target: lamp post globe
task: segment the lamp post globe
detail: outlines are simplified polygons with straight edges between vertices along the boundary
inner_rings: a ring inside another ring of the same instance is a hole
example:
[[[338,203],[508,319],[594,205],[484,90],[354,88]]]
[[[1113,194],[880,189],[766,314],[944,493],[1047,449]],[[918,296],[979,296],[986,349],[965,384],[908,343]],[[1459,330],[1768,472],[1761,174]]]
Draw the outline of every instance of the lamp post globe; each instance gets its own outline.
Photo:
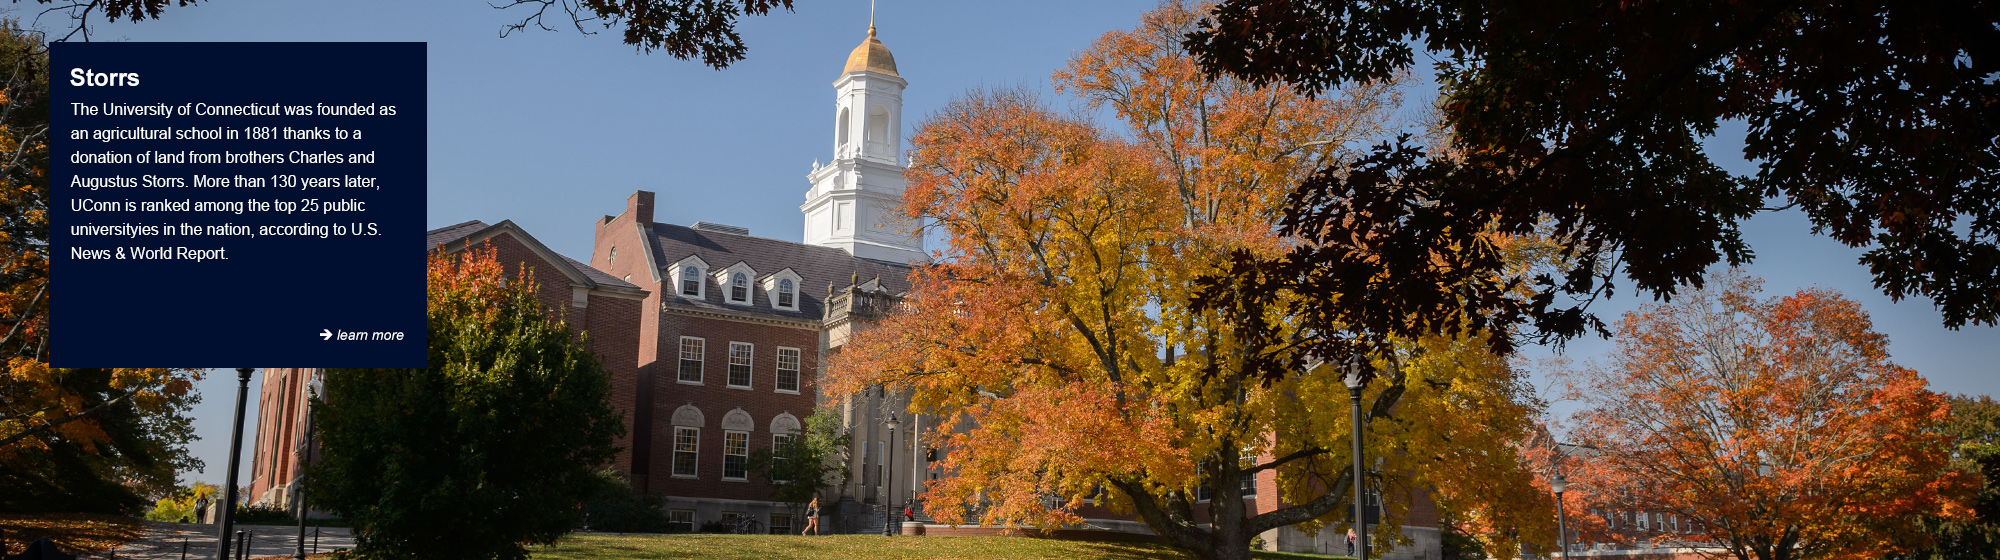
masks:
[[[1366,507],[1366,481],[1363,457],[1363,434],[1365,423],[1361,400],[1369,365],[1365,356],[1357,352],[1351,355],[1346,363],[1344,381],[1350,391],[1352,422],[1351,438],[1353,462],[1352,473],[1354,493],[1353,506],[1356,560],[1368,559]]]
[[[895,519],[895,512],[893,496],[893,475],[895,468],[893,460],[896,448],[895,433],[900,424],[894,413],[890,413],[885,421],[886,433],[888,441],[884,446],[885,453],[883,470],[884,474],[883,489],[884,521],[883,536],[891,536],[895,533],[894,529],[900,524]]]

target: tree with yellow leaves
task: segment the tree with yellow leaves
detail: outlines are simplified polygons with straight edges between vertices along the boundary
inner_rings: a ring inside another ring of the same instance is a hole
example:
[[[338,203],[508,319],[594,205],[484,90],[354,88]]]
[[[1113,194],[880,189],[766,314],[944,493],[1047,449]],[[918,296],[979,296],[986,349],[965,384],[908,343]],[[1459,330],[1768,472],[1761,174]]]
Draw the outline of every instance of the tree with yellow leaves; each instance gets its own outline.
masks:
[[[1076,523],[1087,499],[1138,516],[1167,543],[1206,558],[1245,558],[1251,537],[1283,526],[1344,528],[1351,494],[1349,392],[1326,358],[1301,352],[1303,341],[1339,334],[1301,329],[1290,311],[1295,302],[1356,295],[1283,292],[1237,301],[1191,301],[1203,277],[1221,278],[1233,252],[1275,255],[1289,246],[1274,227],[1293,184],[1382,129],[1396,103],[1394,84],[1372,84],[1317,98],[1231,81],[1209,81],[1176,45],[1201,14],[1198,6],[1172,1],[1144,16],[1138,29],[1109,33],[1055,76],[1058,89],[1111,109],[1129,129],[1124,136],[1048,110],[1030,94],[1011,90],[972,92],[918,125],[904,211],[941,229],[950,246],[939,263],[916,270],[902,309],[850,341],[823,379],[829,394],[852,393],[879,383],[910,394],[913,411],[946,418],[927,436],[949,474],[927,486],[927,510],[944,521],[1058,527]],[[1495,552],[1513,546],[1512,536],[1554,535],[1552,501],[1537,492],[1511,443],[1525,439],[1536,406],[1520,375],[1479,340],[1421,339],[1369,357],[1377,374],[1365,393],[1370,488],[1397,499],[1426,492],[1490,538]],[[1243,498],[1241,481],[1274,470],[1280,506],[1253,512]],[[1394,536],[1409,500],[1390,499],[1377,538]]]
[[[52,291],[48,283],[47,50],[40,34],[24,30],[11,20],[0,20],[0,359],[7,360],[0,374],[0,511],[133,511],[147,503],[143,496],[156,496],[172,490],[176,470],[199,469],[202,463],[186,455],[185,444],[194,437],[185,412],[199,399],[192,390],[199,371],[156,368],[114,369],[60,369],[47,366],[48,306]]]

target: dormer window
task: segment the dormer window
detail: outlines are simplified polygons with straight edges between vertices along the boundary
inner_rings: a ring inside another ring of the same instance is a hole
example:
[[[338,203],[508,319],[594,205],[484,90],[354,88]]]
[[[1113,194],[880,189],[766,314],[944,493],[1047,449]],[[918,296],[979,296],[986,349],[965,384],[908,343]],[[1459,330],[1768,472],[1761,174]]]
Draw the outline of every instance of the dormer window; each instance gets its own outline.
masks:
[[[681,284],[681,292],[683,296],[699,297],[701,293],[701,286],[700,281],[701,275],[699,269],[693,266],[688,266],[683,269]]]
[[[669,289],[679,297],[697,301],[706,299],[706,282],[703,277],[709,272],[709,265],[696,256],[690,256],[666,267],[666,271],[671,278],[663,288]]]
[[[758,273],[745,262],[739,262],[726,268],[711,272],[717,285],[726,289],[722,302],[726,304],[740,306],[749,306],[753,304],[752,280],[758,277]]]
[[[772,309],[777,310],[798,312],[801,298],[797,288],[804,284],[796,272],[789,268],[785,268],[775,273],[758,279],[758,284],[767,292],[767,303]]]

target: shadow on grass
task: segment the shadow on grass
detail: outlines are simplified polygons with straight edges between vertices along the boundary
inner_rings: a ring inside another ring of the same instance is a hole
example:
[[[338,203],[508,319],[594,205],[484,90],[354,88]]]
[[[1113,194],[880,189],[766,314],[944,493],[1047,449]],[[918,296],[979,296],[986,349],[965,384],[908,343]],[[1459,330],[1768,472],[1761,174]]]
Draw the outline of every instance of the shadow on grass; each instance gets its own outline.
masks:
[[[0,514],[0,530],[5,530],[6,553],[19,553],[25,550],[25,544],[40,539],[48,539],[66,553],[97,553],[107,551],[139,538],[144,533],[140,520],[125,516],[108,514]]]

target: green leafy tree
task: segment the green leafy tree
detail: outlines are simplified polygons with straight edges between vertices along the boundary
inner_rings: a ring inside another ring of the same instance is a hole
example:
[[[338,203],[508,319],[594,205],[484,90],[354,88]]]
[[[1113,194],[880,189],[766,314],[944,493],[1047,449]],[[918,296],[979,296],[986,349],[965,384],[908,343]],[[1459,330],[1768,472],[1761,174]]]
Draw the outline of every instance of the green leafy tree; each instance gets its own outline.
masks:
[[[1920,532],[1929,537],[1931,546],[1897,558],[1908,560],[2000,560],[2000,403],[1985,395],[1953,395],[1949,397],[1951,417],[1938,429],[1953,440],[1953,467],[1962,471],[1979,473],[1983,481],[1972,501],[1973,512],[1969,519],[1958,520],[1927,516],[1918,521]]]
[[[315,505],[336,513],[357,527],[357,553],[368,558],[474,559],[526,559],[526,544],[549,544],[581,523],[581,503],[599,487],[594,472],[613,458],[623,426],[608,404],[609,378],[581,338],[548,316],[534,296],[535,284],[531,271],[506,276],[489,246],[454,255],[433,255],[427,273],[427,369],[332,369],[327,372],[324,399],[315,404],[323,460],[310,468],[309,497]]]
[[[823,490],[846,480],[850,473],[844,461],[837,460],[853,438],[842,429],[838,419],[830,409],[820,408],[807,419],[805,429],[773,447],[753,451],[749,459],[749,469],[768,482],[772,489],[772,499],[802,506],[808,503]]]
[[[1800,208],[1816,232],[1867,251],[1859,260],[1891,298],[1922,296],[1935,302],[1947,327],[2000,322],[2000,103],[2000,1],[1976,0],[1932,2],[1713,0],[1686,2],[1605,2],[1589,0],[1223,0],[1184,42],[1210,74],[1319,92],[1388,79],[1424,61],[1434,64],[1448,141],[1435,149],[1405,140],[1385,142],[1357,161],[1330,164],[1298,184],[1281,225],[1304,242],[1280,258],[1241,257],[1238,277],[1276,275],[1267,292],[1289,288],[1366,297],[1314,299],[1306,310],[1316,326],[1348,328],[1362,345],[1383,346],[1389,337],[1488,330],[1497,350],[1510,351],[1523,325],[1557,339],[1607,329],[1586,308],[1622,272],[1638,289],[1669,297],[1721,261],[1738,264],[1755,256],[1738,231],[1741,221],[1776,208]],[[1505,268],[1503,255],[1477,237],[1493,228],[1510,235],[1541,234],[1557,239],[1573,262],[1609,263],[1517,279],[1491,274]],[[1702,145],[1726,120],[1748,123],[1742,153],[1758,169],[1750,175],[1733,175]],[[1350,341],[1329,340],[1317,352],[1337,356]],[[1464,298],[1477,312],[1440,304]]]
[[[218,498],[219,488],[210,484],[197,482],[192,485],[179,487],[171,494],[156,501],[154,507],[143,516],[148,520],[166,522],[179,522],[183,520],[193,520],[198,502],[204,498],[214,502]]]

